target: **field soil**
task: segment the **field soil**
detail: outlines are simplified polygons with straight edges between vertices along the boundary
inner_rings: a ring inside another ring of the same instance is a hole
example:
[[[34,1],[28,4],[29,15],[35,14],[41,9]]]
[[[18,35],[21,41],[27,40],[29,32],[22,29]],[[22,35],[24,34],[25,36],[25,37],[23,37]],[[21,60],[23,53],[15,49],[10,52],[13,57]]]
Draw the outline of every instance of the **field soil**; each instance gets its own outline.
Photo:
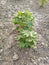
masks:
[[[49,2],[45,5],[44,5],[43,9],[41,6],[41,9],[38,3],[38,0],[0,0],[0,65],[49,65]],[[15,37],[17,34],[15,30],[14,31],[15,27],[15,26],[12,22],[12,18],[14,17],[14,13],[15,14],[20,10],[22,11],[27,10],[32,12],[34,17],[35,17],[34,29],[37,33],[38,35],[38,39],[37,46],[34,48],[29,48],[21,49],[17,47],[17,42],[15,41]]]

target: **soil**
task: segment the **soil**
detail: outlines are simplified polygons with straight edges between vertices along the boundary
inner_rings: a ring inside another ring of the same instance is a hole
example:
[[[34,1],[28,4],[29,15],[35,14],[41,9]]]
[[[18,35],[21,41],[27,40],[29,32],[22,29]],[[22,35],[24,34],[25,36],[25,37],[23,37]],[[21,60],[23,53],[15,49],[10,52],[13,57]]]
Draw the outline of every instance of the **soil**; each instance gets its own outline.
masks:
[[[0,65],[49,65],[49,2],[45,5],[43,6],[45,7],[41,8],[40,7],[38,3],[38,0],[0,0]],[[14,31],[15,26],[14,26],[12,22],[12,18],[14,17],[14,13],[15,14],[20,10],[22,11],[27,10],[32,12],[34,17],[35,17],[34,30],[37,32],[38,36],[37,48],[29,48],[21,49],[17,47],[17,42],[15,41],[16,31]]]

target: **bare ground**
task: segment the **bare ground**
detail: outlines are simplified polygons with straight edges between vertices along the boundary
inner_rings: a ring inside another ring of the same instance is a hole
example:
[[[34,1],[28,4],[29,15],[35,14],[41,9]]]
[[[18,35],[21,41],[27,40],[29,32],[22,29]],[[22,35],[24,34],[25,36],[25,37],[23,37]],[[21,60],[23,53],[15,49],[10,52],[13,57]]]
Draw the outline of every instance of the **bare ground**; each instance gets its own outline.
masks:
[[[0,0],[0,65],[49,65],[49,3],[44,6],[44,8],[40,8],[38,4],[38,0]],[[32,12],[33,12],[33,14],[35,18],[35,24],[34,29],[38,34],[38,39],[37,48],[31,49],[32,48],[21,49],[17,47],[17,44],[14,38],[15,38],[16,35],[16,31],[13,31],[15,26],[13,25],[12,20],[12,19],[14,15],[18,10],[23,10],[21,11],[25,10],[26,10],[26,9]]]

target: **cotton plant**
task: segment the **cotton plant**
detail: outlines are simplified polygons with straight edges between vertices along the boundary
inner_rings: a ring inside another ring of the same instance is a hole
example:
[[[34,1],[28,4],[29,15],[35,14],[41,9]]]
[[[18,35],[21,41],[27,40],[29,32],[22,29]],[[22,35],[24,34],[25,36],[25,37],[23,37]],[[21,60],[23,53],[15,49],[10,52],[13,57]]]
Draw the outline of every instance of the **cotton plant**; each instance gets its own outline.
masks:
[[[38,0],[40,7],[42,7],[49,2],[47,1],[49,0]]]
[[[33,30],[34,24],[34,18],[32,14],[32,12],[27,11],[21,12],[23,11],[18,11],[18,12],[14,17],[12,21],[16,26],[16,29],[18,33],[15,38],[18,42],[17,41],[18,45],[16,46],[19,46],[21,48],[28,48],[26,47],[33,48],[35,45],[36,47],[37,41],[37,33]]]

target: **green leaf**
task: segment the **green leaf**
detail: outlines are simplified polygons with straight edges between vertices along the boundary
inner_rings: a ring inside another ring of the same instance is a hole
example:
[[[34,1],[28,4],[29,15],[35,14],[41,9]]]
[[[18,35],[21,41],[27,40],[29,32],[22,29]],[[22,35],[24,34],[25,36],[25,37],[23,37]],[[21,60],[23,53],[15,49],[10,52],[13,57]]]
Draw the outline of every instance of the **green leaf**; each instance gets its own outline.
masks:
[[[48,1],[49,0],[39,0],[39,5],[41,6],[45,5]]]
[[[18,46],[21,48],[31,47],[31,48],[36,45],[37,41],[37,35],[35,31],[32,30],[34,29],[32,29],[34,25],[34,18],[31,12],[27,11],[21,12],[23,11],[18,11],[17,15],[15,17],[14,15],[13,22],[16,26],[16,31],[17,29],[18,34],[15,38],[18,42]]]
[[[17,45],[21,48],[24,48],[25,47],[25,43],[21,42]]]

